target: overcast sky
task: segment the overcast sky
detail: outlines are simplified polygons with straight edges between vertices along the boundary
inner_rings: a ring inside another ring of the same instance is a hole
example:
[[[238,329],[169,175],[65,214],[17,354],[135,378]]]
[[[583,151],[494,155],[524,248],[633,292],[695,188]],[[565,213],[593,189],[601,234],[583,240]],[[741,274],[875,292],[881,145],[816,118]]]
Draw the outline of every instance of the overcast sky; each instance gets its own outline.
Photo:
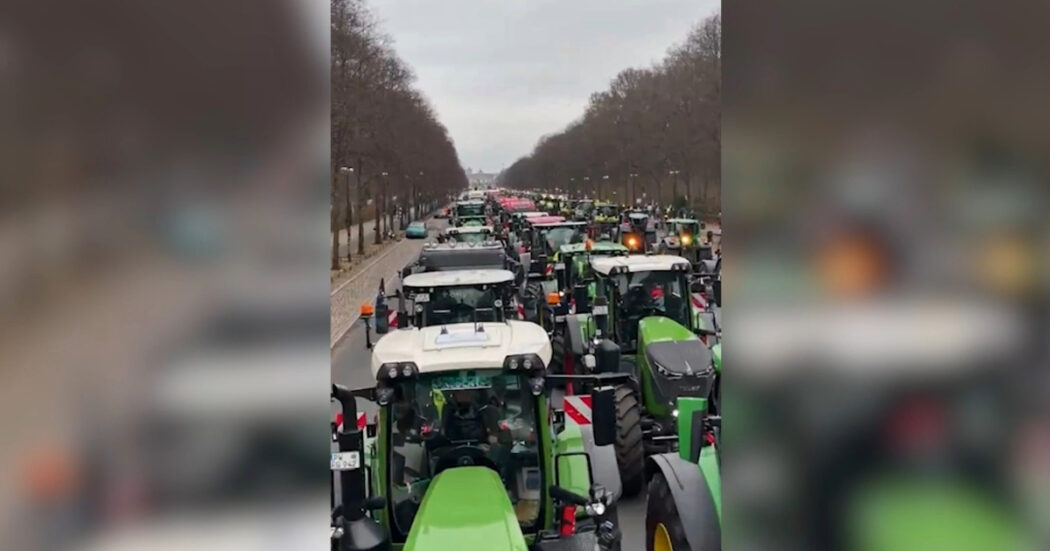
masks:
[[[662,59],[668,48],[684,39],[692,25],[717,11],[720,0],[371,0],[370,4],[381,21],[381,29],[394,39],[396,51],[416,72],[419,88],[428,96],[454,140],[463,166],[497,172],[531,151],[540,136],[558,131],[582,114],[590,93],[604,89],[622,68],[647,66]]]

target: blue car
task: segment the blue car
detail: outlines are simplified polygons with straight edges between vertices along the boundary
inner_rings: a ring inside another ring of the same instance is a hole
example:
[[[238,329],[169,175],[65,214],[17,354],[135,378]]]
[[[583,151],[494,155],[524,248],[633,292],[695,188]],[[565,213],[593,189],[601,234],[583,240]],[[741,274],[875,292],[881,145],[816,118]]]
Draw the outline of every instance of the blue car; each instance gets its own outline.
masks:
[[[409,224],[405,231],[406,238],[426,238],[428,234],[427,229],[424,222],[420,221],[416,221]]]

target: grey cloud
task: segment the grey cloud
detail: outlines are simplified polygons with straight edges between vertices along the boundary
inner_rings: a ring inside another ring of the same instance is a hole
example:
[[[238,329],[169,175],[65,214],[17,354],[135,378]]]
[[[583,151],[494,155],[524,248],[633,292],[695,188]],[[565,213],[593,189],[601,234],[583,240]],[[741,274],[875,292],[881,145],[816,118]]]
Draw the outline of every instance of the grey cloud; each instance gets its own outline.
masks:
[[[558,131],[582,113],[590,93],[604,89],[621,69],[648,65],[662,58],[669,47],[684,39],[691,26],[720,7],[718,0],[560,0],[374,0],[372,4],[384,31],[394,39],[396,50],[416,71],[419,87],[427,94],[456,143],[463,165],[497,171],[528,152],[542,135]]]

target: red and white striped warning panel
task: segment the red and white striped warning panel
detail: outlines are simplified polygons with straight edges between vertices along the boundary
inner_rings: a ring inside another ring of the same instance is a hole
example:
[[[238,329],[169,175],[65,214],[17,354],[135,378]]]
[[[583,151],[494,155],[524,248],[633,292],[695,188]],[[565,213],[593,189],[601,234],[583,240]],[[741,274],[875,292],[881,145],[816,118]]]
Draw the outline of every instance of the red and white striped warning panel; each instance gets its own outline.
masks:
[[[391,327],[396,327],[397,323],[397,316],[398,314],[396,310],[391,310],[388,314],[388,325]]]
[[[564,397],[563,407],[566,419],[578,425],[588,425],[592,423],[592,403],[590,395],[572,395]]]
[[[357,425],[359,430],[364,430],[367,424],[367,418],[365,412],[359,412],[357,416]],[[341,430],[343,423],[343,415],[341,412],[337,412],[335,417],[335,421],[337,430]]]
[[[706,309],[706,302],[703,297],[701,293],[693,293],[691,296],[693,306],[701,310]]]

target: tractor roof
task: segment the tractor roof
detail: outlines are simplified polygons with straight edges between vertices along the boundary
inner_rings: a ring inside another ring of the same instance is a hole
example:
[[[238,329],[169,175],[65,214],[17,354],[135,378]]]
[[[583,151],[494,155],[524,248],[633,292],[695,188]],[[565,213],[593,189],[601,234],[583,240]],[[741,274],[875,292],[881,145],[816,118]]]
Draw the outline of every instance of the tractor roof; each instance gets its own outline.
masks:
[[[647,271],[658,271],[689,270],[691,266],[689,261],[679,256],[671,255],[631,255],[629,256],[605,256],[592,258],[591,265],[596,272],[607,275],[614,271],[640,272]]]
[[[667,220],[668,223],[687,223],[696,224],[700,222],[695,219],[683,218],[672,218]]]
[[[631,212],[627,214],[629,218],[648,218],[650,214],[643,212]]]
[[[557,223],[564,222],[565,218],[561,216],[537,216],[535,217],[526,218],[526,222],[532,225],[552,224]]]
[[[480,199],[471,199],[467,200],[462,200],[457,202],[457,206],[462,205],[466,206],[469,205],[485,205],[484,201]]]
[[[531,224],[535,227],[547,229],[561,227],[574,227],[585,226],[587,223],[580,221],[563,221],[547,222],[534,222]],[[553,218],[563,218],[561,217],[550,217]]]
[[[482,233],[493,233],[493,226],[461,226],[459,227],[451,227],[446,230],[446,233],[453,234]]]
[[[536,211],[528,211],[524,212],[517,212],[513,214],[522,218],[531,218],[545,216],[549,216],[548,212]]]
[[[439,271],[473,269],[502,269],[506,258],[506,254],[501,244],[494,241],[481,243],[460,243],[452,242],[440,244],[426,243],[416,263],[426,271]]]
[[[592,243],[591,250],[592,253],[628,253],[629,249],[620,243],[608,241],[597,241]],[[564,254],[574,254],[586,251],[586,243],[572,243],[560,246],[560,251]]]
[[[546,331],[538,325],[521,321],[508,321],[503,323],[490,322],[482,323],[463,323],[421,328],[408,328],[396,330],[382,337],[376,344],[373,350],[371,364],[372,375],[376,376],[381,365],[391,362],[413,362],[420,374],[436,373],[469,369],[502,368],[506,356],[522,354],[537,354],[546,366],[551,360],[551,345]]]
[[[514,274],[508,270],[496,269],[475,269],[473,270],[456,270],[420,273],[407,276],[403,281],[403,287],[425,288],[496,284],[514,281]]]

